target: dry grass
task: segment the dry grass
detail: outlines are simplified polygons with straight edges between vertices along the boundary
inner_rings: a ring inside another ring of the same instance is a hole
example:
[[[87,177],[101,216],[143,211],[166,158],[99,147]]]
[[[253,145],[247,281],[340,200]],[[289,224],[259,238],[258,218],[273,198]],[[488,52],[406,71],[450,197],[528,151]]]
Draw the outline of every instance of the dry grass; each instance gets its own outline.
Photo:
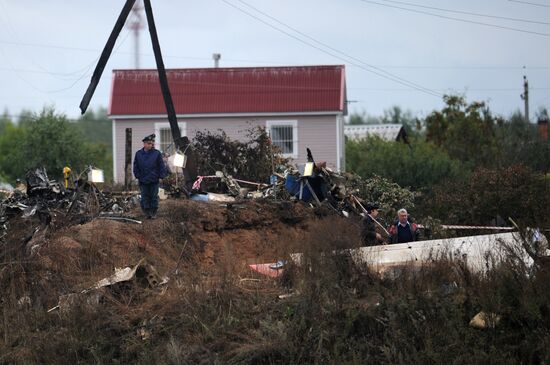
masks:
[[[530,268],[520,264],[511,251],[508,260],[481,274],[470,272],[463,263],[443,259],[422,267],[403,267],[394,274],[382,277],[367,267],[356,265],[341,249],[359,245],[357,228],[348,221],[334,217],[308,218],[299,222],[284,223],[292,235],[275,225],[259,227],[260,236],[253,235],[250,227],[242,227],[241,221],[255,221],[262,211],[230,221],[234,229],[219,232],[205,231],[199,207],[192,204],[185,209],[174,208],[161,214],[157,221],[139,228],[114,222],[69,227],[47,237],[36,256],[29,256],[17,240],[4,250],[11,263],[0,267],[2,318],[0,329],[0,363],[40,364],[44,363],[279,364],[446,363],[543,363],[550,361],[550,283],[547,266],[539,265]],[[169,284],[154,288],[138,280],[81,296],[67,297],[69,306],[47,313],[57,302],[60,295],[73,294],[112,273],[113,268],[136,264],[140,257],[155,266],[160,275],[170,275]],[[283,277],[276,280],[254,275],[245,270],[244,246],[254,256],[258,246],[268,248],[282,234],[280,249],[269,252],[272,258],[281,258],[283,253],[302,251],[304,255],[302,266],[289,264]],[[478,330],[468,325],[471,318],[481,310],[500,315],[502,319],[494,329]],[[205,253],[212,244],[206,237],[218,237],[217,247],[212,248],[214,264],[207,264]],[[227,210],[215,208],[207,214],[219,214],[218,227],[225,225]],[[265,242],[251,243],[263,234]],[[277,295],[289,293],[289,297],[280,300]]]

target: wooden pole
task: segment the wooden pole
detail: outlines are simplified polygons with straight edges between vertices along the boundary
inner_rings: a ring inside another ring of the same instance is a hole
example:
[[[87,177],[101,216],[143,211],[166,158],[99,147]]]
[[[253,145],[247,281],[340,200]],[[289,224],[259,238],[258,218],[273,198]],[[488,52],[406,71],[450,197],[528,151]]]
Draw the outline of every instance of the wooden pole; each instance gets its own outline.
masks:
[[[126,190],[130,190],[130,187],[132,179],[132,163],[131,165],[132,159],[132,128],[126,128],[125,133],[126,131],[125,154],[125,186]],[[114,155],[113,158],[117,158]]]

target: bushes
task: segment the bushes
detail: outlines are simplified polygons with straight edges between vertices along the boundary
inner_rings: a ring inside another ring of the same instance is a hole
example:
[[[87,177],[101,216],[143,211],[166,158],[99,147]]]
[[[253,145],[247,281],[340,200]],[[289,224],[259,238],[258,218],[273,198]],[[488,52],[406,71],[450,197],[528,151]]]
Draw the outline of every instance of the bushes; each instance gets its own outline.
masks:
[[[422,211],[427,212],[441,220],[458,224],[486,224],[507,223],[508,216],[525,225],[539,227],[546,227],[550,225],[550,220],[545,212],[550,203],[550,180],[522,165],[516,165],[507,168],[495,169],[479,168],[473,172],[470,178],[446,182],[434,188],[432,195],[422,203]],[[498,223],[496,217],[500,217]]]
[[[222,129],[216,133],[199,131],[193,139],[193,146],[196,152],[199,169],[199,175],[213,175],[217,170],[223,171],[237,178],[246,179],[253,181],[264,181],[272,174],[273,169],[286,162],[281,156],[277,148],[271,146],[269,138],[265,129],[259,127],[248,130],[247,141],[243,142],[235,140],[230,140]]]
[[[44,109],[40,114],[35,115],[21,126],[7,125],[5,134],[0,137],[0,170],[12,183],[18,178],[23,178],[25,173],[28,169],[41,166],[45,167],[50,178],[62,178],[62,170],[64,166],[69,166],[76,172],[84,170],[88,164],[92,164],[106,170],[106,176],[112,176],[112,159],[105,145],[89,143],[76,124],[70,123],[64,115],[56,114],[53,109]]]
[[[429,143],[419,141],[415,142],[411,146],[397,142],[386,142],[376,138],[369,138],[361,141],[347,141],[346,149],[347,168],[363,177],[368,178],[377,175],[387,178],[401,186],[409,187],[414,190],[429,188],[447,178],[452,178],[460,175],[462,170],[461,165],[458,161],[451,159],[448,155]]]
[[[527,226],[549,227],[549,221],[543,212],[549,201],[550,191],[548,180],[543,177],[550,171],[550,142],[541,140],[537,133],[537,126],[526,123],[521,115],[515,114],[507,120],[493,116],[486,104],[479,102],[467,103],[464,97],[459,95],[445,95],[445,105],[441,110],[430,113],[423,122],[425,135],[414,139],[411,146],[395,142],[387,142],[374,138],[361,141],[347,141],[346,147],[347,168],[363,177],[370,178],[377,175],[421,193],[416,195],[415,203],[418,209],[415,215],[421,218],[434,217],[446,224],[508,224],[507,217],[514,217]]]

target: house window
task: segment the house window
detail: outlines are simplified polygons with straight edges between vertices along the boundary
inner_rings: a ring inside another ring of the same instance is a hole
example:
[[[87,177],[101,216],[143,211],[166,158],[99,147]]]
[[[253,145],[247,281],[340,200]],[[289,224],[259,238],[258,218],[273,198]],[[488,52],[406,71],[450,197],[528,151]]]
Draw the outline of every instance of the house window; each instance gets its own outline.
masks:
[[[175,151],[175,145],[173,144],[173,140],[171,131],[169,123],[155,123],[155,129],[156,139],[155,148],[161,151],[172,155]],[[186,125],[183,121],[177,124],[179,125],[181,136],[186,136]]]
[[[273,145],[278,146],[284,157],[290,157],[297,158],[298,145],[297,126],[297,121],[267,121],[266,126],[268,132],[272,141]]]

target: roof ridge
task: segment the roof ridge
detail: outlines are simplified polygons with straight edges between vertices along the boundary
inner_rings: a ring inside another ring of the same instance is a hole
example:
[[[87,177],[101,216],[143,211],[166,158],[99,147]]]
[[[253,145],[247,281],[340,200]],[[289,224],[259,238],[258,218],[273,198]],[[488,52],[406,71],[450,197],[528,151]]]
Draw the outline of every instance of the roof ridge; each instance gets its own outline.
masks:
[[[229,70],[238,71],[260,70],[289,69],[320,69],[324,68],[333,69],[345,68],[345,65],[337,64],[339,65],[311,65],[289,66],[258,66],[236,67],[208,67],[186,68],[172,68],[166,69],[166,72],[189,71],[218,71],[216,72],[225,71],[231,71]],[[153,68],[147,69],[114,69],[111,71],[116,72],[120,71],[129,72],[134,72],[138,73],[143,72],[150,72],[152,71],[157,72],[157,69]]]

